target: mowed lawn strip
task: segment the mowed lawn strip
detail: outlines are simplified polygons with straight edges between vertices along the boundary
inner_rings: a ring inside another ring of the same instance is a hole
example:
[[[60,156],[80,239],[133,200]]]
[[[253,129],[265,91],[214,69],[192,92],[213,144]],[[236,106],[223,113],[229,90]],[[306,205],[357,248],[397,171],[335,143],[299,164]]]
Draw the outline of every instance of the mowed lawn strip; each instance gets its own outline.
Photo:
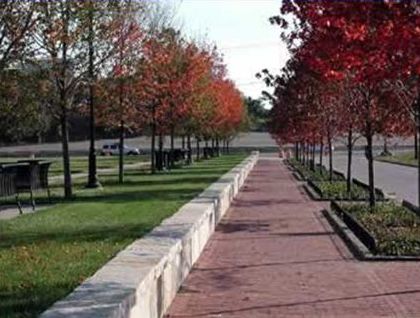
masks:
[[[71,156],[71,173],[88,173],[88,156]],[[118,156],[97,156],[97,169],[103,169],[118,168],[119,159]],[[50,176],[63,175],[63,166],[62,159],[57,157],[43,157],[41,158],[35,158],[40,160],[51,161],[52,163],[50,169]],[[150,160],[150,155],[141,155],[139,156],[124,156],[124,165],[131,165],[143,162],[146,162]],[[16,162],[19,160],[26,160],[31,158],[26,158],[22,157],[18,158],[7,157],[5,158],[0,158],[0,162]]]
[[[174,213],[184,204],[193,198],[221,176],[243,160],[247,156],[238,154],[213,159],[197,163],[192,166],[174,170],[169,173],[153,175],[132,171],[127,173],[125,185],[117,185],[117,175],[100,178],[105,189],[78,191],[73,202],[60,203],[49,209],[7,221],[0,221],[0,317],[33,317],[49,307],[55,301],[64,297],[87,278],[93,274],[119,251],[136,239],[144,235]],[[81,188],[85,185],[81,182],[77,186]]]
[[[393,156],[381,156],[376,158],[376,160],[391,163],[396,163],[413,167],[417,167],[417,159],[414,158],[414,154],[411,150],[411,152],[401,153],[394,154]]]

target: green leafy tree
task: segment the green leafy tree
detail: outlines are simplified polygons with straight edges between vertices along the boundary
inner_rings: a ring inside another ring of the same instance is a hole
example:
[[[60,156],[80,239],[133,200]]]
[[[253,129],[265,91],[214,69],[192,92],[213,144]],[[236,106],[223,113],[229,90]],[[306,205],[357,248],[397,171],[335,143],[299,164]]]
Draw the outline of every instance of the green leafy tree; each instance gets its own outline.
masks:
[[[254,99],[251,97],[247,97],[244,101],[247,110],[248,120],[248,128],[252,131],[267,131],[267,122],[269,114],[269,110],[266,109],[262,100],[260,99]]]

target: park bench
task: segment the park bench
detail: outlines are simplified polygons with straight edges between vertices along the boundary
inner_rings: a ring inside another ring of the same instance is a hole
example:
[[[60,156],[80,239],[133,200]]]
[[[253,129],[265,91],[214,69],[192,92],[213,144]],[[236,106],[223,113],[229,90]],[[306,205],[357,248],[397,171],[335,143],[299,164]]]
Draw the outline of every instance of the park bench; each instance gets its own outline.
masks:
[[[165,169],[170,169],[172,160],[174,163],[186,160],[186,156],[188,152],[187,150],[179,148],[175,148],[171,153],[171,150],[155,151],[155,158],[156,168],[159,172]]]
[[[205,147],[203,150],[204,154],[204,158],[208,159],[209,158],[215,157],[216,153],[215,149],[211,147]]]
[[[33,192],[39,190],[46,190],[47,192],[49,202],[51,203],[50,189],[49,187],[48,178],[49,168],[52,162],[37,160],[22,160],[15,163],[0,163],[0,197],[5,198],[15,196],[16,202],[20,213],[22,214],[22,208],[19,197],[19,193],[29,193],[31,205],[34,211],[35,209],[35,202]]]
[[[33,192],[39,190],[46,190],[48,198],[49,203],[51,203],[51,198],[49,185],[48,178],[49,169],[52,162],[46,161],[37,160],[33,159],[34,160],[22,160],[18,161],[17,168],[16,186],[18,194],[20,193],[29,192],[32,207],[35,211],[35,202],[33,198]]]
[[[22,210],[17,193],[16,182],[16,178],[17,170],[16,166],[10,165],[10,163],[0,163],[0,198],[6,198],[10,197],[15,196],[16,202],[20,213],[22,213]]]
[[[173,150],[173,158],[174,162],[184,161],[186,158],[187,150],[185,149],[178,148]]]

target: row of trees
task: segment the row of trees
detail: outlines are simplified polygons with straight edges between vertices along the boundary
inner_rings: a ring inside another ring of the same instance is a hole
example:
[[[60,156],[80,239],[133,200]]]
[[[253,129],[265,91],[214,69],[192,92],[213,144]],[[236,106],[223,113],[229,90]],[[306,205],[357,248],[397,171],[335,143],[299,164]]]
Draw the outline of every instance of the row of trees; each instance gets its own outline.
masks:
[[[164,135],[170,135],[173,153],[175,136],[185,136],[191,157],[191,138],[195,137],[198,142],[212,140],[218,144],[220,140],[228,140],[237,132],[243,121],[243,101],[241,95],[232,82],[227,79],[225,66],[217,49],[205,43],[198,43],[184,38],[180,32],[171,26],[168,12],[159,2],[126,0],[84,1],[61,0],[57,1],[41,1],[14,0],[0,2],[0,76],[2,80],[0,86],[0,115],[13,123],[12,112],[16,117],[29,118],[28,113],[39,116],[41,108],[59,120],[60,124],[63,153],[65,197],[70,197],[72,193],[69,147],[69,114],[75,111],[87,114],[90,120],[89,187],[97,187],[95,147],[95,130],[97,125],[118,129],[120,137],[120,182],[123,182],[123,154],[124,138],[126,131],[151,134],[152,171],[155,172],[154,159],[157,140],[161,150]],[[19,80],[30,76],[32,81]]]
[[[270,127],[271,131],[282,144],[296,143],[297,152],[314,159],[316,145],[320,145],[321,151],[325,144],[329,148],[330,158],[329,166],[332,173],[332,144],[335,137],[346,137],[348,150],[348,192],[351,188],[351,170],[353,145],[358,137],[365,137],[367,146],[365,153],[368,160],[370,199],[371,207],[375,206],[373,138],[377,133],[386,137],[395,136],[418,136],[420,129],[420,57],[420,6],[417,1],[370,1],[366,2],[346,1],[303,1],[299,2],[284,0],[281,9],[281,15],[272,18],[271,22],[280,26],[282,30],[282,37],[288,44],[292,57],[279,77],[264,72],[266,83],[275,87],[275,92],[272,97],[274,105]],[[420,173],[419,175],[419,199],[420,197]],[[419,151],[417,146],[416,154],[419,159]]]

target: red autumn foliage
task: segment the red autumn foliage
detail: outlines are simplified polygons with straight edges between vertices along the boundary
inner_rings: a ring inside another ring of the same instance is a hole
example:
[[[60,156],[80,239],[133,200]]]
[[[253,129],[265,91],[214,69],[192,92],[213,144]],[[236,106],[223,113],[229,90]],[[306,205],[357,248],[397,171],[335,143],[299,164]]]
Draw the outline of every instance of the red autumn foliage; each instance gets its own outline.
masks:
[[[412,86],[419,88],[420,16],[420,7],[417,1],[403,1],[399,2],[387,1],[296,1],[284,0],[281,9],[281,16],[272,18],[271,22],[282,27],[282,38],[286,41],[293,56],[293,63],[289,63],[284,73],[293,75],[281,78],[277,85],[271,128],[278,140],[308,143],[323,143],[322,136],[332,130],[334,135],[348,135],[350,145],[353,131],[365,136],[367,144],[366,153],[369,163],[370,204],[375,205],[372,141],[374,134],[389,136],[396,134],[407,134],[411,127],[407,123],[407,118],[416,118],[420,127],[420,111],[415,106],[420,101],[417,89]],[[318,80],[307,82],[308,75],[300,71],[304,67]]]

